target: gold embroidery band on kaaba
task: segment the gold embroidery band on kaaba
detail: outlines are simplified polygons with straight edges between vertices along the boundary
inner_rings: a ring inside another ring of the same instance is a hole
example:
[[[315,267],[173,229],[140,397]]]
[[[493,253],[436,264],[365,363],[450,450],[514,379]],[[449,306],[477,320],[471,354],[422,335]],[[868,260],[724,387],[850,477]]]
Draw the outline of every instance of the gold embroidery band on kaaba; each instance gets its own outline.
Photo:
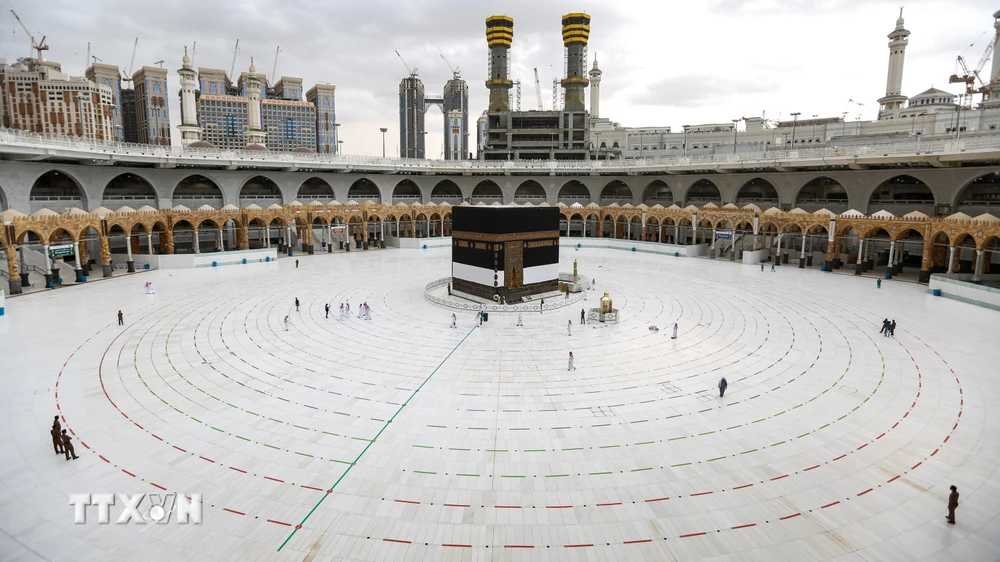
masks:
[[[542,239],[557,239],[560,235],[560,231],[546,231],[515,233],[491,234],[474,232],[456,231],[452,231],[452,238],[480,241],[496,242],[517,241],[537,240]]]

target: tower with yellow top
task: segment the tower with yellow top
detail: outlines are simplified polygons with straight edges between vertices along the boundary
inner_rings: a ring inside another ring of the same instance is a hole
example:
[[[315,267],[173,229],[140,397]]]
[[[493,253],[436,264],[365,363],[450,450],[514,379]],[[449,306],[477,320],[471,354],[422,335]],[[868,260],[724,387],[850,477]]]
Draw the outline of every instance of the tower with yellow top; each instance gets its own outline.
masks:
[[[513,39],[513,18],[506,16],[489,16],[486,20],[486,34],[489,50],[489,65],[486,86],[490,91],[488,112],[510,112],[509,91],[513,85],[509,75],[510,69],[508,53]]]
[[[587,58],[587,48],[590,30],[590,14],[579,12],[566,14],[562,18],[562,35],[565,49],[566,65],[566,75],[561,83],[565,91],[565,112],[585,111],[585,92],[589,82],[586,69]]]

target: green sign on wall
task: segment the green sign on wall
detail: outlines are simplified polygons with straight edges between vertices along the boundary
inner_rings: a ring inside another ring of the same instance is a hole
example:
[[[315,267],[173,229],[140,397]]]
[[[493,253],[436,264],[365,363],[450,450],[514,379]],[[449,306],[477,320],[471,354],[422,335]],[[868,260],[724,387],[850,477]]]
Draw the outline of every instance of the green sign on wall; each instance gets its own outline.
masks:
[[[49,250],[49,254],[50,258],[55,259],[75,255],[73,244],[65,244],[63,245],[50,246]]]

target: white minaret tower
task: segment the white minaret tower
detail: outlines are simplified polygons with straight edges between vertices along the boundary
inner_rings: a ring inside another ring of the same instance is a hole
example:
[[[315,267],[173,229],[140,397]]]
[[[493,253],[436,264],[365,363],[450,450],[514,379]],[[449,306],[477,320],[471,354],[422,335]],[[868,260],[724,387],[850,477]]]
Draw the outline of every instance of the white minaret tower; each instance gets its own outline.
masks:
[[[1000,56],[1000,40],[994,42],[993,57],[990,80],[989,84],[998,92],[990,95],[991,100],[995,100],[1000,99],[1000,89],[997,89],[997,85],[1000,84]],[[996,35],[1000,35],[1000,11],[993,13],[994,21],[994,26]]]
[[[198,124],[196,101],[196,72],[191,68],[192,62],[187,52],[186,45],[181,67],[178,71],[181,87],[181,108],[182,124],[177,127],[181,132],[181,146],[187,146],[201,139],[202,129]]]
[[[261,110],[261,82],[257,77],[255,65],[251,56],[251,63],[249,69],[249,75],[246,80],[246,87],[249,100],[248,115],[248,121],[247,144],[264,144],[266,137],[266,132],[262,129]]]
[[[901,8],[899,17],[896,22],[896,28],[887,36],[890,40],[889,47],[890,53],[887,80],[886,95],[878,100],[881,105],[881,112],[899,109],[906,101],[908,97],[901,95],[901,88],[903,73],[905,50],[908,44],[908,37],[911,33],[904,29],[904,21]]]
[[[595,57],[592,68],[589,73],[590,85],[590,118],[599,117],[600,93],[601,70],[598,67],[598,62],[595,52]]]

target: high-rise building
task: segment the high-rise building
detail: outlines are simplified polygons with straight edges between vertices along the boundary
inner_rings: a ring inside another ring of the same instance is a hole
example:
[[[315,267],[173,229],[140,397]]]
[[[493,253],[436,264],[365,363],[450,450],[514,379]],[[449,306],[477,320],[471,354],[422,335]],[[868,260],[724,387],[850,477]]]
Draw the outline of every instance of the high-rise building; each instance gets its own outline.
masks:
[[[443,103],[442,108],[444,116],[444,159],[449,160],[460,160],[469,158],[468,125],[468,88],[467,83],[456,75],[446,83],[443,92]]]
[[[121,78],[120,71],[118,66],[100,63],[95,63],[85,70],[85,74],[86,78],[96,83],[104,85],[110,88],[112,92],[112,103],[114,106],[111,117],[112,121],[113,137],[115,141],[124,141],[123,121],[120,109],[121,107]]]
[[[234,86],[224,70],[205,68],[198,69],[196,82],[193,69],[189,69],[190,76],[186,79],[182,75],[182,100],[190,100],[198,118],[189,125],[186,121],[182,128],[200,125],[201,130],[198,139],[220,148],[237,150],[259,145],[274,151],[307,150],[328,153],[336,153],[336,141],[334,101],[334,87],[330,85],[315,86],[305,94],[301,78],[283,76],[275,84],[268,86],[265,75],[258,73],[252,61],[248,71],[242,72]],[[189,94],[184,86],[188,81],[192,87]],[[200,94],[195,94],[194,85],[200,86]],[[304,93],[308,101],[303,101]]]
[[[121,89],[119,113],[121,117],[123,132],[123,142],[132,143],[138,143],[137,121],[135,95],[134,89]]]
[[[26,57],[9,66],[4,59],[0,59],[0,101],[3,127],[41,133],[83,137],[88,139],[114,141],[115,111],[112,88],[81,77],[71,77],[62,72],[60,63]]]
[[[335,108],[335,86],[327,84],[318,84],[306,91],[306,100],[314,105],[316,109],[316,152],[323,154],[337,154],[337,140],[336,113]]]
[[[589,82],[586,72],[587,48],[590,30],[590,16],[585,13],[570,13],[563,16],[562,21],[562,35],[565,49],[566,67],[566,75],[562,82],[565,93],[565,103],[563,109],[573,112],[585,111],[585,91]]]
[[[167,70],[156,67],[144,66],[133,74],[133,78],[136,118],[136,127],[138,142],[143,144],[170,145],[170,130],[167,83]]]
[[[400,81],[399,92],[400,132],[400,156],[404,158],[425,158],[425,140],[424,115],[425,111],[424,86],[414,73]]]

